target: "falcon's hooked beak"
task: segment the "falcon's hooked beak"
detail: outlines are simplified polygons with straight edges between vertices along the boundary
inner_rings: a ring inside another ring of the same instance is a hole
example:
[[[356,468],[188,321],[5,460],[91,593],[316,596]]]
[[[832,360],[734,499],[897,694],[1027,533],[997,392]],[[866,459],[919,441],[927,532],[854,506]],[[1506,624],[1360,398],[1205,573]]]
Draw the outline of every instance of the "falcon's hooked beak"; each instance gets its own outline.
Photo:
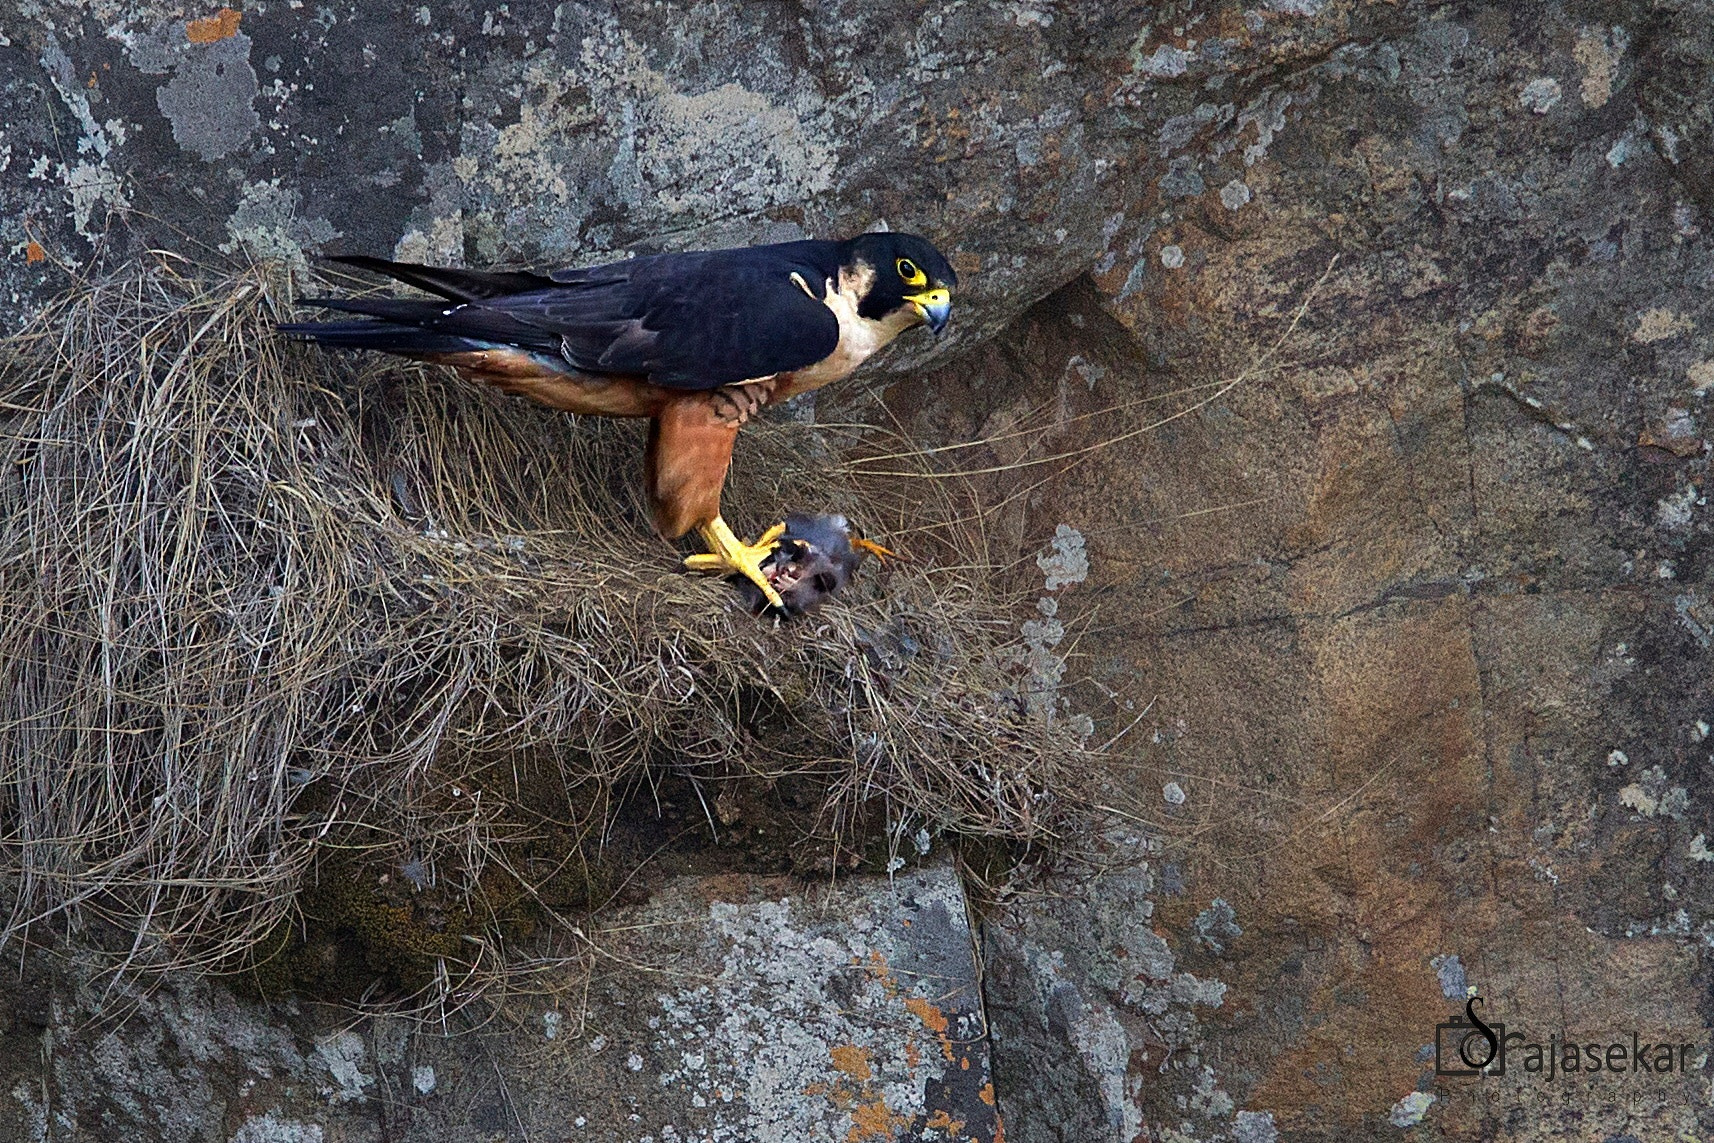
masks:
[[[951,301],[950,291],[944,288],[935,288],[915,294],[905,296],[904,300],[912,305],[934,333],[938,335],[949,321]]]

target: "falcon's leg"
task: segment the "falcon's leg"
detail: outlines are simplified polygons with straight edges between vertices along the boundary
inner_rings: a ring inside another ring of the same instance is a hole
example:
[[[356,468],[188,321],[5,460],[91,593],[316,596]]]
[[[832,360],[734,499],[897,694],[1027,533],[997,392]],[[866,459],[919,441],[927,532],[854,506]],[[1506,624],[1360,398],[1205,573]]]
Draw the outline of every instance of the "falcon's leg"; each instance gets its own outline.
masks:
[[[753,545],[742,542],[720,516],[720,496],[738,429],[750,412],[721,390],[683,395],[669,400],[652,421],[646,458],[648,496],[655,526],[664,537],[675,538],[695,527],[712,550],[710,554],[688,557],[686,567],[697,571],[740,574],[752,581],[775,608],[784,604],[760,566],[784,530],[783,524],[769,530]]]

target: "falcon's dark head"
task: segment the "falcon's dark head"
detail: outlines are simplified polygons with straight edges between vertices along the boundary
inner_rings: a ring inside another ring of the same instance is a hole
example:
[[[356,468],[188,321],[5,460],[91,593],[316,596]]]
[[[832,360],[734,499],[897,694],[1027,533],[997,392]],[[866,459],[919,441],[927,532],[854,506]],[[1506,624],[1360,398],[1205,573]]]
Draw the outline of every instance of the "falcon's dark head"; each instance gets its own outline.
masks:
[[[861,317],[879,321],[901,310],[909,310],[937,334],[943,329],[950,315],[951,290],[957,283],[957,275],[945,257],[926,239],[906,233],[881,232],[864,234],[849,242],[848,264],[873,271],[873,279],[857,310]]]

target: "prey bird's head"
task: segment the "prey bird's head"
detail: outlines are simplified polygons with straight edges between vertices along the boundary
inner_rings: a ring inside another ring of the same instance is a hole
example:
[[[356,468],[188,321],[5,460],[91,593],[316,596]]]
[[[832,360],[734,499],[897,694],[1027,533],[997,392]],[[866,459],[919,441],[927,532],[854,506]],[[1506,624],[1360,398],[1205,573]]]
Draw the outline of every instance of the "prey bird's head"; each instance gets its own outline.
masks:
[[[784,519],[785,531],[774,550],[762,561],[762,571],[784,602],[783,614],[789,618],[800,616],[816,607],[850,583],[865,553],[888,557],[895,554],[868,540],[842,515],[791,513]],[[753,583],[740,575],[728,579],[743,595],[752,614],[761,615],[769,610],[769,603]]]
[[[938,334],[950,317],[951,289],[957,285],[957,275],[947,260],[928,240],[912,234],[884,232],[864,234],[850,241],[848,262],[870,279],[868,289],[858,306],[859,316],[878,321],[904,310]]]

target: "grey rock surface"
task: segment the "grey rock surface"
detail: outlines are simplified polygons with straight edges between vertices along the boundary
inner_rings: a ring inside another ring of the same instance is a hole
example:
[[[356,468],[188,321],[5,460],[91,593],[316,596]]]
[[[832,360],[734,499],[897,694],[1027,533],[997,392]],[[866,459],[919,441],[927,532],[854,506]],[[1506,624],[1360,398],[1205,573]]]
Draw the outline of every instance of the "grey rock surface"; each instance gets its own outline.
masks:
[[[92,975],[84,968],[35,960],[0,1035],[0,1138],[28,1143],[132,1138],[271,1143],[405,1138],[460,1142],[495,1138],[849,1143],[869,1139],[994,1140],[995,1103],[972,939],[958,877],[944,865],[822,888],[760,877],[682,878],[660,885],[647,904],[611,917],[600,942],[605,963],[586,974],[578,963],[539,977],[540,995],[508,1005],[503,1021],[455,1036],[396,1017],[357,1018],[333,1006],[242,1002],[220,983],[177,977],[152,992]]]
[[[774,3],[655,5],[622,1],[587,4],[512,2],[503,7],[250,4],[223,19],[162,5],[46,3],[0,15],[10,156],[0,208],[39,243],[44,263],[83,264],[96,251],[154,245],[277,254],[366,252],[471,264],[592,261],[637,251],[857,232],[876,224],[916,229],[942,241],[971,288],[957,337],[975,340],[1089,264],[1121,225],[1149,159],[1126,104],[1096,98],[1131,75],[1130,49],[1147,7],[838,3],[801,11]],[[10,260],[6,276],[20,300],[51,285],[47,265]]]

